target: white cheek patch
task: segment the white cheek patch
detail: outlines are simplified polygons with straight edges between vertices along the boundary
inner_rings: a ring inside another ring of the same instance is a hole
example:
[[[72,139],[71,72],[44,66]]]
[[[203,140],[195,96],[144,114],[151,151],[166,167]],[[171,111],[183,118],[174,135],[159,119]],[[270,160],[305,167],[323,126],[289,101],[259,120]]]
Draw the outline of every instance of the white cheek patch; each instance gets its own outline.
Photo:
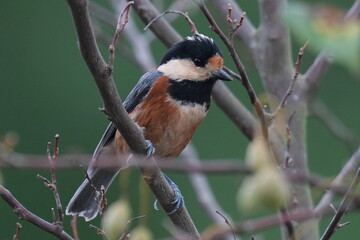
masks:
[[[159,72],[160,71],[166,76],[174,80],[182,80],[184,79],[198,81],[203,81],[209,79],[210,75],[210,73],[206,65],[204,68],[195,66],[191,60],[179,59],[173,59],[162,65],[158,67]]]

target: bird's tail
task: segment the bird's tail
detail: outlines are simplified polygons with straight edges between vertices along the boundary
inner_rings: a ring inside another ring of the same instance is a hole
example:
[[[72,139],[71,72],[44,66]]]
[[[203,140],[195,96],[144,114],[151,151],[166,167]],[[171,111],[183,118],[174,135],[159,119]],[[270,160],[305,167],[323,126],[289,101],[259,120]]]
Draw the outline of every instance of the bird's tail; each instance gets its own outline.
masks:
[[[89,178],[84,180],[80,187],[79,187],[70,201],[66,209],[66,215],[76,215],[84,217],[86,221],[90,221],[96,217],[98,213],[101,200],[101,186],[105,187],[106,190],[119,171],[108,169],[93,169],[88,175]]]

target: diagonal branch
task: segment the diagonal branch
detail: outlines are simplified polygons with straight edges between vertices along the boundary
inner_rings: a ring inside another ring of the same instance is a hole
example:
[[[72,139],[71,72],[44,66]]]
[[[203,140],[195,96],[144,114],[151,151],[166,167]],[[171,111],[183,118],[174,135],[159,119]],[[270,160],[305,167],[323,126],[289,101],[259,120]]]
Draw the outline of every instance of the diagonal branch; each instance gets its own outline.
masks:
[[[52,234],[58,238],[64,240],[74,240],[69,234],[64,231],[62,225],[55,223],[50,223],[46,221],[32,213],[23,206],[8,190],[1,185],[0,186],[0,197],[13,209],[14,213],[18,215],[19,218],[29,222],[33,224],[43,230]]]
[[[261,123],[262,133],[264,138],[268,141],[268,126],[264,111],[263,110],[262,105],[255,92],[248,78],[245,68],[240,59],[232,44],[226,36],[218,26],[211,14],[206,7],[203,2],[198,2],[197,4],[210,24],[213,31],[218,34],[218,35],[222,40],[225,44],[228,49],[238,71],[240,75],[240,80],[242,84],[245,88],[247,92],[251,102],[254,107],[259,118]]]
[[[88,10],[88,0],[66,0],[71,10],[73,19],[75,25],[81,52],[84,60],[93,76],[104,103],[104,110],[109,118],[115,125],[128,144],[133,153],[146,155],[147,150],[145,140],[141,130],[130,118],[123,106],[114,83],[112,75],[112,70],[106,63],[99,52],[92,28]],[[157,166],[153,158],[145,158],[154,164],[150,167],[140,167],[143,177],[164,209],[168,212],[173,208],[173,201],[175,194],[163,175],[161,171]],[[199,239],[199,234],[189,215],[185,206],[181,207],[175,214],[168,215],[178,230],[180,234],[186,233],[189,239]]]
[[[331,221],[320,240],[328,240],[334,233],[338,227],[339,224],[342,218],[347,212],[354,197],[354,193],[360,181],[360,168],[358,168],[358,169],[353,180],[346,193],[339,207]]]
[[[341,185],[348,176],[354,173],[354,170],[359,168],[360,166],[360,148],[358,148],[354,153],[340,172],[336,177],[331,184],[331,186],[335,188]],[[325,209],[330,209],[330,205],[335,193],[331,187],[322,198],[318,204],[315,209],[316,211],[321,212]]]

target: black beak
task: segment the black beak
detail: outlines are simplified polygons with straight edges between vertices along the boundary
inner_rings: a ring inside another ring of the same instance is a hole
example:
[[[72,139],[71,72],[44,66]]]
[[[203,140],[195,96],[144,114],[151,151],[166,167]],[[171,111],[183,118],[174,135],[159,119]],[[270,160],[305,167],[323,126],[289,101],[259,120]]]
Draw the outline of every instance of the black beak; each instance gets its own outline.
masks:
[[[230,81],[234,80],[222,69],[220,69],[216,71],[211,73],[212,76],[220,80],[226,81]]]

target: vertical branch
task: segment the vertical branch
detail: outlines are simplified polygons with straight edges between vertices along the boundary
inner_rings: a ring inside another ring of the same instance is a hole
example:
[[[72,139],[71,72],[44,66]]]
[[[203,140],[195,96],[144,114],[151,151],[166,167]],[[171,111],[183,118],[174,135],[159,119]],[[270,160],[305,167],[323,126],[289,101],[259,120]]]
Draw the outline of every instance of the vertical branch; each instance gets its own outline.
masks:
[[[55,137],[54,151],[53,156],[51,156],[50,149],[51,144],[50,142],[48,143],[47,152],[48,160],[50,165],[51,179],[52,179],[51,183],[47,186],[52,190],[56,204],[58,215],[58,217],[56,221],[58,224],[62,225],[63,221],[63,213],[62,206],[59,193],[58,192],[57,187],[57,183],[55,169],[55,165],[56,159],[59,154],[59,134],[56,134]]]
[[[17,225],[15,235],[14,233],[13,240],[18,240],[19,238],[20,233],[22,226],[20,223],[15,224]]]

